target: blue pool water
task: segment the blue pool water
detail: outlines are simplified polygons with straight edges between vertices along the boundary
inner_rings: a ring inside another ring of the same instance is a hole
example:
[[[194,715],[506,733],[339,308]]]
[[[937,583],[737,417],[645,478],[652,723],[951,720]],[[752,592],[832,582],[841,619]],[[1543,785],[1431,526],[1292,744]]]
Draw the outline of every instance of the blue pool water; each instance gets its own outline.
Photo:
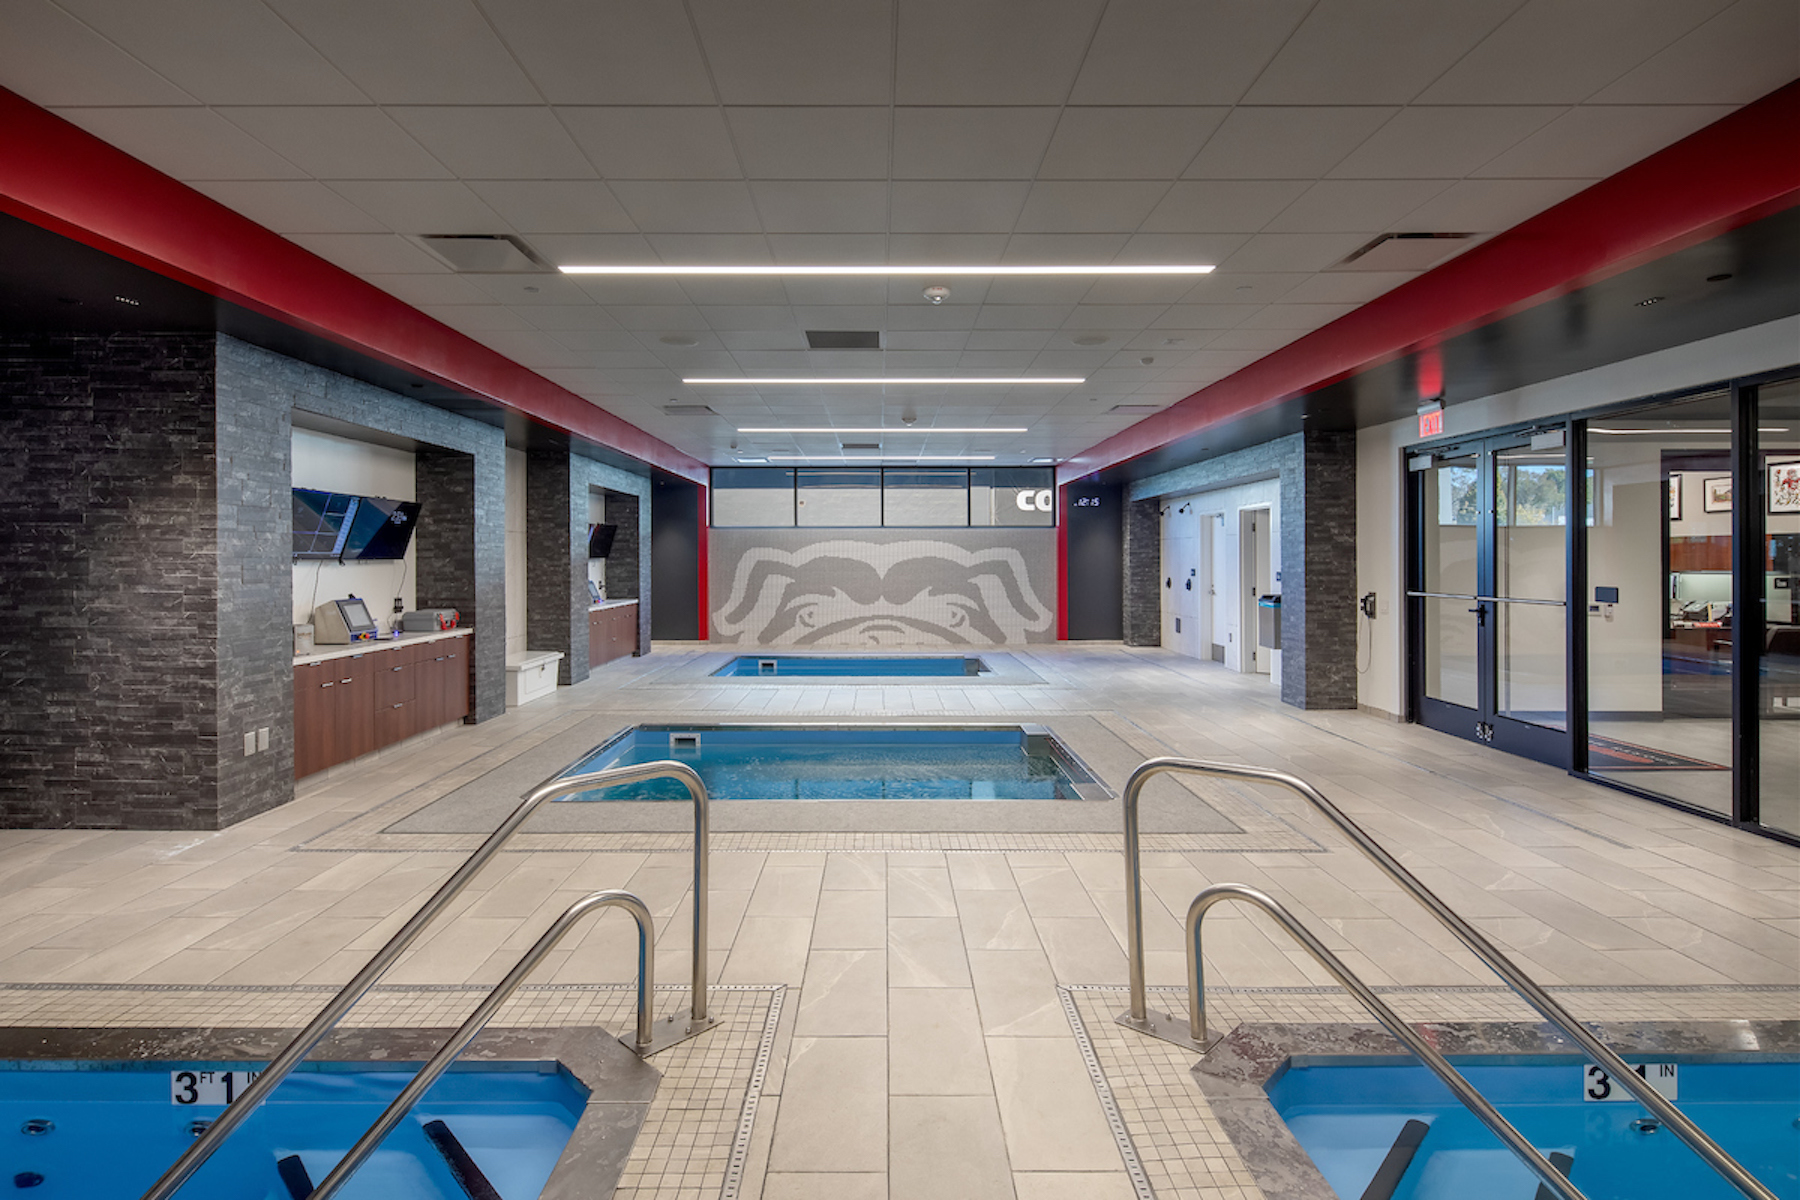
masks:
[[[1340,1197],[1358,1200],[1408,1118],[1425,1121],[1430,1127],[1393,1200],[1533,1200],[1536,1178],[1422,1066],[1324,1065],[1293,1066],[1267,1087],[1274,1106]],[[1583,1065],[1565,1058],[1555,1063],[1456,1061],[1457,1066],[1541,1152],[1572,1155],[1571,1180],[1592,1200],[1726,1200],[1739,1195],[1665,1128],[1642,1133],[1631,1126],[1648,1113],[1637,1101],[1589,1102],[1582,1099]],[[1679,1062],[1677,1106],[1784,1200],[1800,1199],[1800,1062]]]
[[[713,673],[716,677],[786,678],[880,676],[905,677],[969,677],[991,671],[978,657],[889,657],[748,655],[735,658]]]
[[[136,1200],[193,1141],[192,1123],[218,1117],[223,1103],[176,1104],[185,1084],[171,1081],[173,1071],[223,1069],[222,1064],[116,1063],[17,1062],[0,1066],[0,1191],[34,1200]],[[586,1090],[560,1071],[481,1068],[451,1071],[438,1082],[339,1194],[347,1200],[467,1200],[422,1128],[428,1120],[443,1120],[505,1200],[538,1197],[587,1103]],[[315,1187],[411,1078],[411,1071],[349,1069],[333,1064],[309,1064],[289,1077],[180,1191],[181,1200],[290,1200],[276,1162],[298,1153]],[[28,1123],[53,1124],[48,1132],[28,1133]],[[234,1064],[239,1071],[261,1064]]]
[[[716,800],[1079,800],[1091,777],[1047,736],[1018,727],[964,729],[792,728],[657,725],[633,727],[600,747],[564,772],[563,776],[616,766],[670,759],[692,765]],[[571,800],[685,800],[687,791],[673,780],[654,780],[647,783],[580,793]]]

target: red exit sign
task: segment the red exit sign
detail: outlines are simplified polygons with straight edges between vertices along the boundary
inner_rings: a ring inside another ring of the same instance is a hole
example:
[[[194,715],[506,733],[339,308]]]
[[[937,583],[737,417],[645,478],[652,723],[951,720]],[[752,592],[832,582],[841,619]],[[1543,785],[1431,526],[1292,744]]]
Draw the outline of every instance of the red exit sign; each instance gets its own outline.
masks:
[[[1419,437],[1426,438],[1441,435],[1443,431],[1443,412],[1441,408],[1419,412]]]

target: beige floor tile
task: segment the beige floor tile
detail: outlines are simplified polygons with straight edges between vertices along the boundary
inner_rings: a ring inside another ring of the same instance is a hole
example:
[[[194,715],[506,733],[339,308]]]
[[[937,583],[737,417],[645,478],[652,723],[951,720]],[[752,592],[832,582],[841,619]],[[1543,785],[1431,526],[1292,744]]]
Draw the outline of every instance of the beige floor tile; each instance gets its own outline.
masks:
[[[892,917],[954,917],[957,911],[956,900],[951,888],[949,871],[943,867],[901,865],[890,861],[887,878],[888,913]]]
[[[1063,1171],[1118,1172],[1122,1162],[1073,1036],[1059,1038],[988,1038],[988,1050],[1006,1142],[1014,1169],[1022,1172]]]
[[[880,1038],[794,1038],[790,1050],[770,1161],[770,1172],[809,1172],[878,1173],[888,1170],[889,1111],[886,1089],[886,1045]]]
[[[888,1200],[887,1178],[886,1174],[798,1173],[770,1173],[764,1180],[761,1200]]]
[[[796,1025],[797,1035],[810,1037],[885,1036],[889,1022],[886,954],[881,949],[865,950],[815,950],[808,956]]]
[[[974,991],[951,988],[895,988],[888,993],[889,1086],[890,1095],[991,1095],[992,1086]]]
[[[747,917],[741,923],[737,942],[726,959],[721,981],[729,983],[800,983],[803,979],[812,926],[812,919],[804,917]]]
[[[1057,1173],[1023,1172],[1013,1175],[1017,1200],[1134,1200],[1136,1195],[1130,1176],[1121,1171],[1112,1173]]]
[[[954,918],[889,918],[888,950],[890,987],[934,987],[967,988],[971,986],[966,956],[958,921]]]
[[[970,950],[968,956],[984,1033],[990,1036],[1053,1037],[1068,1033],[1069,1025],[1056,990],[1056,982],[1047,957],[1039,950]]]
[[[966,941],[971,949],[1012,950],[1040,949],[1039,939],[1029,911],[1019,892],[1004,890],[958,892],[958,906]]]
[[[883,890],[885,886],[886,863],[885,856],[879,854],[837,853],[828,856],[823,883],[825,890]]]
[[[887,895],[882,890],[829,890],[821,892],[814,927],[812,944],[815,949],[856,949],[885,947],[886,941]]]
[[[896,1096],[890,1101],[891,1141],[889,1176],[889,1200],[1012,1200],[1014,1195],[1005,1140],[990,1096]]]

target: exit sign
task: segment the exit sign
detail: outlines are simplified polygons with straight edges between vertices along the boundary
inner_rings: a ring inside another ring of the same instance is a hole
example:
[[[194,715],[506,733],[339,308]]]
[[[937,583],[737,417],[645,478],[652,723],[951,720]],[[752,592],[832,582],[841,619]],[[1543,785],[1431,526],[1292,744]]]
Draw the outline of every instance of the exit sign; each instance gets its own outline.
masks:
[[[1423,438],[1437,436],[1443,432],[1443,411],[1440,407],[1427,411],[1419,412],[1419,436]]]

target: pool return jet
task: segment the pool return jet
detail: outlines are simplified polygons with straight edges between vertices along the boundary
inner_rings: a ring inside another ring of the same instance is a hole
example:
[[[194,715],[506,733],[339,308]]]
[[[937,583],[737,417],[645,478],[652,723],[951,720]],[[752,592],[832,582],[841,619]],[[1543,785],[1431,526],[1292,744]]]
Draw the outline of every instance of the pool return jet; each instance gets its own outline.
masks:
[[[645,1058],[716,1027],[719,1022],[708,1014],[707,971],[709,796],[698,774],[686,764],[662,761],[610,768],[553,780],[535,788],[437,891],[297,1035],[143,1195],[142,1200],[169,1200],[312,1050],[544,802],[590,790],[667,778],[682,782],[692,799],[695,813],[693,937],[689,1014],[652,1021],[649,1008],[653,978],[653,940],[650,915],[640,899],[622,890],[591,893],[565,911],[458,1030],[312,1195],[320,1200],[334,1194],[479,1031],[525,977],[583,915],[622,906],[635,918],[639,933],[638,1008],[634,1038],[619,1040]]]
[[[1186,929],[1190,1013],[1187,1019],[1147,1009],[1142,914],[1139,800],[1145,785],[1159,774],[1176,773],[1279,785],[1299,795],[1475,954],[1519,996],[1626,1089],[1724,1179],[1750,1200],[1777,1200],[1776,1196],[1478,931],[1408,871],[1372,837],[1309,783],[1287,773],[1231,763],[1164,757],[1145,761],[1131,774],[1122,796],[1130,1008],[1115,1019],[1121,1026],[1204,1053],[1219,1039],[1206,1036],[1200,939],[1201,920],[1214,904],[1227,900],[1249,903],[1273,917],[1326,969],[1450,1087],[1451,1091],[1562,1200],[1582,1200],[1582,1193],[1426,1042],[1272,897],[1241,884],[1220,884],[1202,890],[1189,907]]]

